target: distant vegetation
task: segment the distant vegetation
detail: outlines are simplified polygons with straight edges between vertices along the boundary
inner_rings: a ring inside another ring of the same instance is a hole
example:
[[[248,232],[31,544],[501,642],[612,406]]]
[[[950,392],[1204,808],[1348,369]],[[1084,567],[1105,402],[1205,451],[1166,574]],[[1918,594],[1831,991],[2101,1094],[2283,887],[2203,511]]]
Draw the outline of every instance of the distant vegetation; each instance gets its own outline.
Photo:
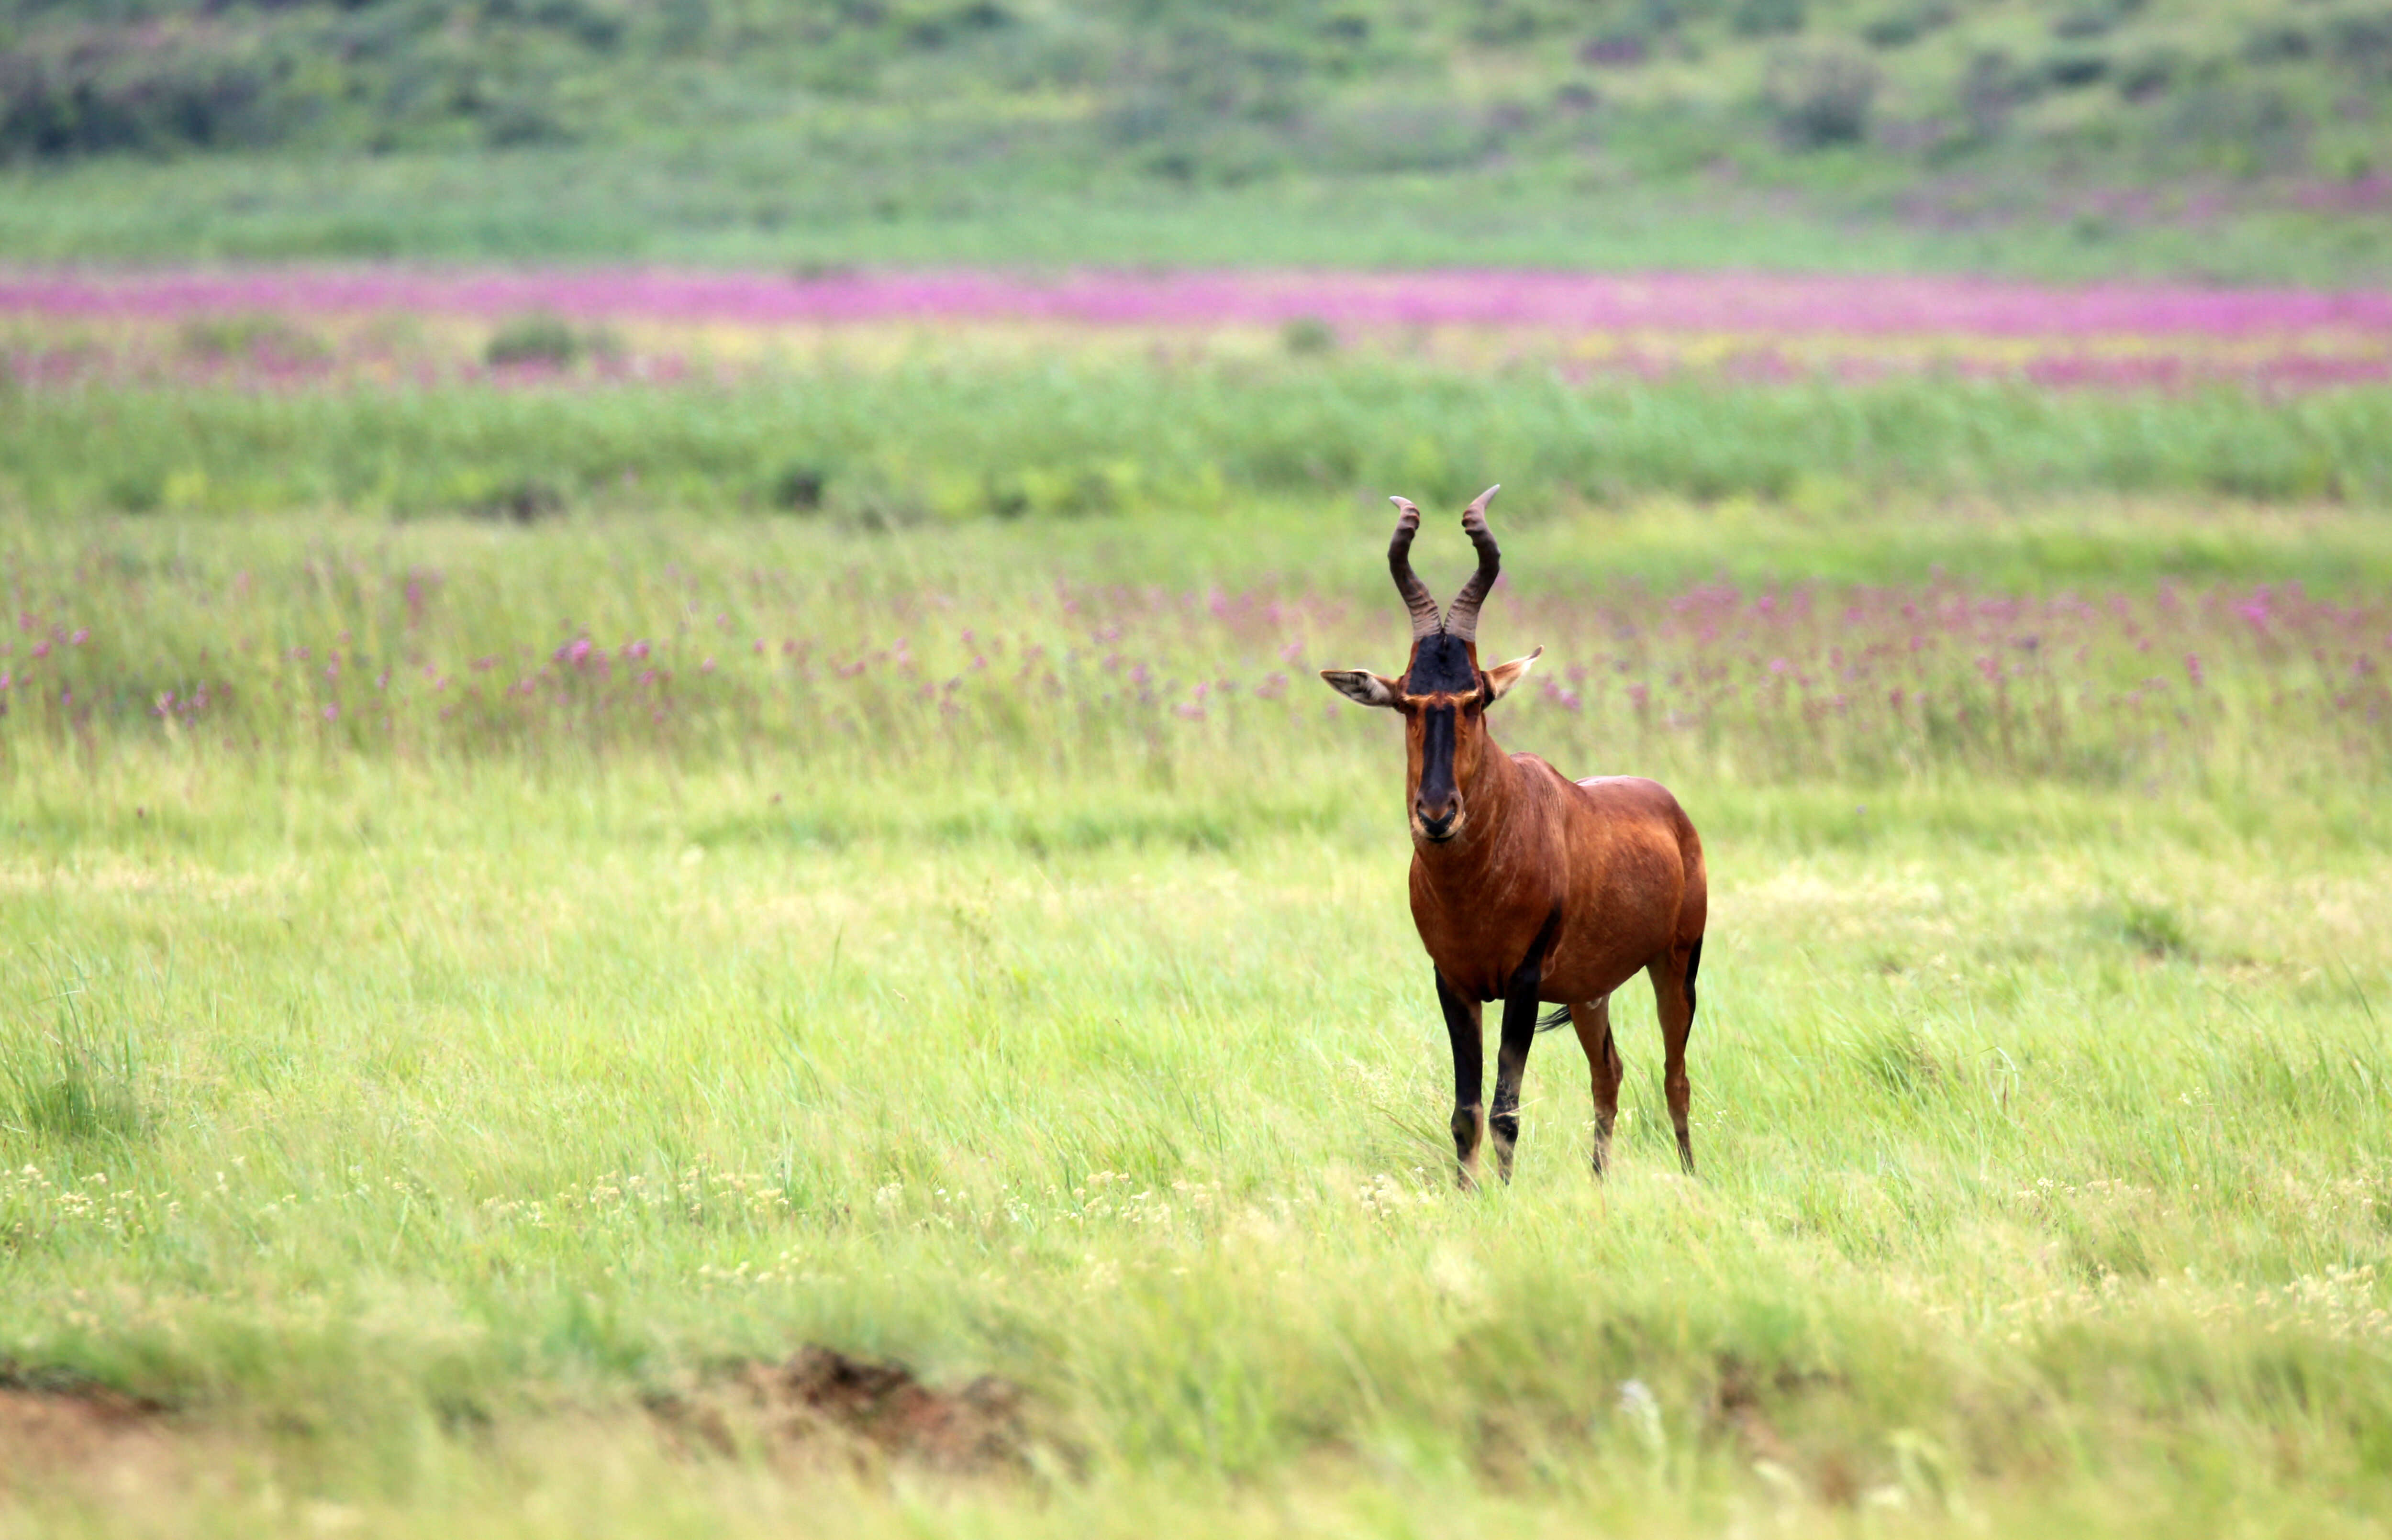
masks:
[[[1623,193],[1664,188],[1712,212],[1788,187],[1841,218],[1862,214],[1947,235],[2030,214],[2131,267],[2141,230],[2290,216],[2312,233],[2280,262],[2366,272],[2392,228],[2392,5],[2384,0],[2018,0],[1961,6],[1935,0],[1314,0],[1275,6],[1174,0],[865,0],[767,5],[749,0],[352,0],[340,4],[224,5],[212,0],[0,0],[0,156],[19,168],[0,251],[51,257],[91,252],[555,252],[646,242],[659,207],[678,230],[707,229],[721,251],[816,250],[827,226],[850,232],[832,251],[895,255],[886,226],[998,227],[939,251],[1003,258],[1020,249],[1008,214],[1058,196],[1083,209],[1279,188],[1368,188],[1424,216],[1457,185],[1578,212],[1594,239]],[[325,162],[416,165],[331,226],[275,226],[292,206],[339,199],[346,175],[294,185],[266,167]],[[256,168],[241,178],[128,190],[115,211],[88,162],[198,154]],[[628,160],[648,185],[582,210],[586,230],[528,217],[623,186]],[[1775,246],[1719,252],[1722,261],[1785,261]]]
[[[299,146],[388,151],[630,140],[652,133],[765,123],[904,148],[904,123],[941,138],[967,123],[1002,131],[984,152],[1116,164],[1167,180],[1236,181],[1300,169],[1341,173],[1462,169],[1500,152],[1543,154],[1602,145],[1659,169],[1865,143],[1915,163],[1938,164],[2029,142],[2119,173],[2293,171],[2339,178],[2385,169],[2380,95],[2392,81],[2392,6],[2374,0],[2252,6],[2223,0],[2064,0],[1963,6],[1930,0],[1481,0],[1433,6],[1385,0],[1226,6],[1192,0],[832,0],[767,5],[740,0],[345,0],[333,4],[223,5],[214,0],[6,1],[0,148],[20,158]]]

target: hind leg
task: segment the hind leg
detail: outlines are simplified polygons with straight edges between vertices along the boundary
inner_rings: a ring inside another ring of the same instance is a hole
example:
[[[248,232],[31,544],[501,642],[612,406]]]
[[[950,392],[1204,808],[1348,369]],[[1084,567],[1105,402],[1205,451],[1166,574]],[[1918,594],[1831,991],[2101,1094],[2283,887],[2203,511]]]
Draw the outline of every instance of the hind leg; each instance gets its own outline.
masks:
[[[1591,1067],[1595,1125],[1592,1151],[1592,1171],[1597,1177],[1604,1176],[1608,1161],[1623,1068],[1613,1036],[1606,995],[1591,1002],[1570,1005],[1570,1018]]]
[[[1647,973],[1653,983],[1665,1049],[1665,1091],[1684,1171],[1695,1175],[1696,1167],[1689,1138],[1690,1086],[1685,1068],[1685,1051],[1696,1010],[1696,980],[1702,943],[1698,937],[1686,948],[1674,948],[1648,966]]]

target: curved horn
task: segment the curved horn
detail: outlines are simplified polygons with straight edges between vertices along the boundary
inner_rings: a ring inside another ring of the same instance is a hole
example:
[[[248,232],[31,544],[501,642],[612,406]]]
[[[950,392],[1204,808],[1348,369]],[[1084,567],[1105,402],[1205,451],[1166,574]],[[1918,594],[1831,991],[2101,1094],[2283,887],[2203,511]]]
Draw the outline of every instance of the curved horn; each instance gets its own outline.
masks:
[[[1398,589],[1410,612],[1413,641],[1438,634],[1442,627],[1438,608],[1425,584],[1413,574],[1408,553],[1420,523],[1420,512],[1415,505],[1401,497],[1389,498],[1398,509],[1400,514],[1388,552],[1389,566]]]
[[[1445,630],[1463,641],[1475,644],[1478,610],[1500,573],[1500,551],[1484,517],[1490,500],[1501,484],[1489,487],[1469,505],[1462,517],[1463,526],[1479,556],[1478,569],[1450,605],[1445,621]]]

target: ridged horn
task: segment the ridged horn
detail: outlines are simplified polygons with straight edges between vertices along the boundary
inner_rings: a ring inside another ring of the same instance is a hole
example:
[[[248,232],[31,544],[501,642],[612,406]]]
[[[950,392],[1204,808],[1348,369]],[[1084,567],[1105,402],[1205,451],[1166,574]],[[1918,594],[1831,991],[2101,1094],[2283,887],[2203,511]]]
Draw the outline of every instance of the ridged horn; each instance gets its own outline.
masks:
[[[1500,483],[1482,493],[1467,507],[1462,517],[1463,526],[1479,556],[1478,568],[1449,607],[1443,626],[1447,633],[1474,645],[1479,609],[1500,573],[1500,550],[1487,524],[1486,511],[1493,496],[1500,488]]]
[[[1439,610],[1425,584],[1413,573],[1408,553],[1420,524],[1420,512],[1415,505],[1399,496],[1389,498],[1399,509],[1399,518],[1389,548],[1388,562],[1396,586],[1410,613],[1413,641],[1439,634],[1441,628]]]

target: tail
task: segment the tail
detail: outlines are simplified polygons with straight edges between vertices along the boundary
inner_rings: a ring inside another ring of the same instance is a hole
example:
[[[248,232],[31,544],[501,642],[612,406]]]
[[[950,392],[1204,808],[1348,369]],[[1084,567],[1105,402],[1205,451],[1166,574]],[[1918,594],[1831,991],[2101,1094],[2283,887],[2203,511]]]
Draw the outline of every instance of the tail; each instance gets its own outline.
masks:
[[[1571,1021],[1571,1006],[1561,1005],[1539,1020],[1536,1029],[1539,1033],[1546,1032],[1566,1025],[1569,1025]]]

